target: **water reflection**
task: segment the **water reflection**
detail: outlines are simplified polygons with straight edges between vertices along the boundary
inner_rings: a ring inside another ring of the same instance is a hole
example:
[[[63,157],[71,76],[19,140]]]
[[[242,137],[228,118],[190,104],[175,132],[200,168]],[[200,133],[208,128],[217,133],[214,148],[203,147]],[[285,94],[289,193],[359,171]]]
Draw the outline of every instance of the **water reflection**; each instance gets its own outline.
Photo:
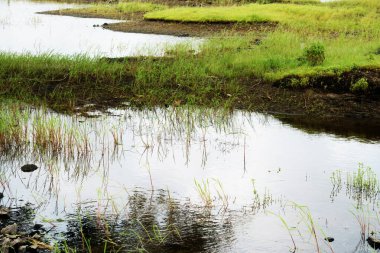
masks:
[[[24,143],[26,152],[13,154],[2,153],[0,167],[6,196],[27,200],[36,204],[36,221],[41,222],[46,218],[67,220],[56,225],[56,231],[77,238],[72,240],[71,246],[83,245],[78,218],[87,226],[85,231],[96,231],[101,228],[97,235],[110,238],[108,248],[114,241],[118,247],[125,242],[141,245],[140,239],[148,242],[144,247],[154,250],[181,252],[237,252],[283,252],[291,245],[287,232],[278,220],[264,211],[268,209],[285,217],[293,227],[299,219],[293,215],[291,209],[284,213],[284,204],[289,200],[307,205],[314,218],[327,234],[335,237],[334,248],[338,252],[350,252],[356,248],[360,227],[351,211],[356,202],[342,192],[330,200],[332,185],[330,178],[333,172],[340,168],[345,173],[356,171],[360,162],[372,167],[375,173],[380,174],[380,147],[374,139],[367,140],[361,135],[351,138],[315,132],[311,134],[285,124],[271,116],[240,111],[232,112],[192,107],[143,110],[128,109],[111,111],[112,116],[102,114],[97,118],[68,117],[46,111],[42,114],[35,110],[30,110],[27,123],[30,137],[36,132],[35,117],[47,114],[45,122],[58,122],[55,126],[67,126],[86,138],[76,139],[88,143],[88,151],[81,153],[82,148],[73,153],[61,152],[45,152],[34,145],[32,136]],[[155,228],[157,233],[171,231],[168,242],[154,247],[150,245],[149,237],[142,227]],[[36,163],[41,169],[29,174],[21,172],[19,167],[26,163]],[[314,245],[300,240],[304,252],[312,252]],[[70,131],[62,131],[62,144],[67,142]],[[176,228],[182,233],[179,242],[172,224],[176,224]],[[131,237],[130,230],[134,230],[145,236]],[[259,211],[255,208],[256,196],[260,199]],[[99,239],[102,244],[92,246],[101,250],[105,241]],[[189,243],[200,248],[186,248]],[[130,232],[122,234],[123,229]]]
[[[0,51],[16,53],[49,54],[63,54],[68,55],[85,54],[91,56],[120,57],[125,56],[148,55],[163,55],[165,47],[178,43],[196,41],[193,39],[170,36],[152,35],[115,32],[103,29],[100,27],[93,27],[94,24],[113,23],[118,21],[113,20],[81,18],[36,14],[36,12],[75,7],[75,5],[64,4],[23,1],[14,0],[10,1],[0,0]]]
[[[231,218],[229,214],[222,216],[214,214],[203,208],[195,207],[189,202],[181,203],[173,199],[163,191],[150,195],[143,192],[135,191],[130,195],[127,207],[113,214],[99,212],[98,207],[81,206],[76,209],[75,215],[68,215],[66,242],[70,247],[87,252],[90,246],[92,252],[116,251],[120,250],[124,252],[132,251],[145,252],[219,252],[220,248],[233,244],[234,235]],[[78,249],[78,245],[85,245],[84,249]]]

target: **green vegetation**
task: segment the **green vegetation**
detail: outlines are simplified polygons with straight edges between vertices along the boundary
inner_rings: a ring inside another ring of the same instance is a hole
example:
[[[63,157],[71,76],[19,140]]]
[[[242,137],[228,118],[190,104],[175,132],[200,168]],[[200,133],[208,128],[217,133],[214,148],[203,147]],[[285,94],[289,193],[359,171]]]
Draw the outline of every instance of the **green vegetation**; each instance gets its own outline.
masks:
[[[325,59],[325,51],[324,46],[320,43],[313,43],[312,45],[304,50],[304,59],[309,65],[314,66],[318,65],[322,65]]]
[[[0,52],[0,86],[1,94],[29,102],[43,101],[47,102],[54,108],[58,110],[73,110],[76,105],[84,104],[90,102],[103,102],[108,99],[112,98],[116,99],[121,94],[125,94],[125,84],[131,80],[131,76],[123,64],[113,63],[91,59],[83,56],[71,58],[69,57],[45,55],[40,56],[4,54]]]
[[[366,78],[362,78],[358,80],[358,81],[351,85],[350,90],[353,92],[363,92],[367,90],[368,88],[368,83]]]
[[[344,184],[346,186],[346,190],[350,197],[357,201],[358,206],[361,206],[363,204],[363,200],[375,201],[380,191],[380,184],[376,174],[371,167],[366,167],[360,163],[358,167],[357,171],[349,172],[344,181],[342,178],[342,172],[339,170],[333,172],[331,177],[331,181],[333,185],[333,196],[338,194]]]
[[[273,91],[267,86],[273,84],[277,87],[300,88],[312,87],[335,92],[350,92],[359,94],[377,92],[380,63],[380,56],[377,52],[379,47],[380,32],[379,3],[375,0],[345,0],[340,2],[317,3],[304,2],[300,3],[248,4],[236,6],[186,7],[169,8],[151,3],[121,2],[117,4],[103,4],[93,5],[86,10],[102,13],[109,11],[123,15],[146,12],[145,19],[190,22],[238,22],[251,23],[254,29],[256,22],[269,23],[267,29],[254,32],[246,32],[243,36],[225,32],[206,41],[195,51],[191,45],[181,45],[168,49],[165,57],[161,58],[148,57],[128,59],[124,61],[110,61],[85,57],[40,56],[36,57],[0,54],[0,90],[2,94],[23,99],[36,96],[52,103],[55,109],[73,110],[78,105],[103,102],[114,105],[116,101],[129,101],[136,105],[180,105],[185,104],[232,108],[244,108],[257,109],[268,108],[259,100],[263,95],[256,94],[259,90],[266,89],[265,97],[273,103]],[[286,104],[300,105],[297,101],[285,101]],[[321,110],[314,108],[313,112]]]
[[[101,17],[117,19],[130,19],[134,16],[151,11],[161,10],[166,8],[165,5],[149,3],[139,2],[120,2],[116,4],[96,3],[89,6],[82,8],[64,9],[56,11],[52,12],[63,15],[86,16],[89,17]]]
[[[278,23],[276,31],[267,32],[258,45],[253,44],[256,34],[247,34],[242,37],[218,38],[207,43],[197,58],[197,64],[205,64],[204,68],[212,75],[235,76],[257,76],[273,82],[294,74],[299,79],[304,77],[328,75],[351,70],[355,68],[365,67],[378,68],[380,64],[380,57],[375,53],[378,46],[379,31],[376,27],[380,26],[378,10],[380,6],[377,1],[369,0],[364,1],[346,0],[344,1],[305,5],[293,4],[251,4],[238,6],[173,8],[146,13],[145,19],[190,22],[270,22]],[[307,59],[300,62],[300,58]]]

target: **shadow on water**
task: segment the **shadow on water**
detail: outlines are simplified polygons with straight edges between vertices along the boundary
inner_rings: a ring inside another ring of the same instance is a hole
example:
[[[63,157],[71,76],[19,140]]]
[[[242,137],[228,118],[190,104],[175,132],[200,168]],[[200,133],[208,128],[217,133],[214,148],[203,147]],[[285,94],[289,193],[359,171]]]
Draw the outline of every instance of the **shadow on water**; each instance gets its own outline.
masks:
[[[313,118],[302,116],[281,117],[277,116],[278,119],[285,124],[290,126],[301,130],[309,134],[321,134],[325,133],[334,135],[340,138],[353,139],[365,142],[376,142],[380,141],[380,130],[379,132],[380,120],[357,119],[337,118],[320,119],[322,118]]]

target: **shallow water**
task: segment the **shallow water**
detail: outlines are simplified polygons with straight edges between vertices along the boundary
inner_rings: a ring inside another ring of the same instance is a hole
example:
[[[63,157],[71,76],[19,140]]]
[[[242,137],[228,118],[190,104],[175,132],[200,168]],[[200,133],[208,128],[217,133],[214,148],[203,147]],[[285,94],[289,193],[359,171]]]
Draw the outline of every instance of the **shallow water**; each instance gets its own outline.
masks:
[[[6,52],[40,54],[47,53],[71,55],[84,54],[91,56],[117,57],[143,55],[162,55],[165,48],[181,42],[186,42],[197,43],[195,39],[170,36],[141,34],[116,32],[93,26],[105,23],[114,23],[119,21],[103,19],[82,18],[37,14],[37,12],[73,7],[75,5],[52,3],[35,2],[12,0],[0,0],[0,51]]]
[[[293,231],[299,252],[315,252],[315,244],[293,203],[306,205],[324,233],[336,239],[332,244],[335,252],[369,252],[365,243],[360,243],[360,227],[353,213],[358,205],[374,209],[377,199],[359,201],[346,193],[345,184],[337,193],[330,179],[333,172],[341,168],[343,180],[348,172],[356,171],[360,162],[370,167],[380,175],[380,157],[379,132],[367,138],[361,134],[366,127],[364,122],[361,129],[344,129],[327,132],[319,132],[314,129],[311,133],[298,129],[271,116],[238,111],[231,114],[212,110],[167,108],[154,110],[126,110],[112,111],[113,116],[102,116],[93,119],[75,118],[48,113],[48,117],[59,118],[77,132],[89,137],[90,152],[76,152],[72,155],[44,153],[31,149],[21,155],[3,154],[1,158],[2,180],[8,203],[21,205],[27,202],[32,203],[36,211],[35,222],[41,222],[58,233],[69,231],[72,237],[63,237],[74,244],[79,241],[78,213],[82,214],[89,232],[94,242],[102,233],[102,218],[114,227],[113,240],[122,244],[127,242],[121,231],[126,228],[139,229],[130,221],[138,219],[149,227],[155,224],[165,227],[172,218],[182,234],[182,246],[171,244],[166,248],[152,248],[152,252],[286,252],[293,246],[289,236],[280,219],[267,211],[282,215],[291,227],[298,227],[303,238]],[[206,208],[195,183],[209,186],[212,207]],[[21,172],[19,168],[25,163],[36,163],[41,169],[29,174]],[[378,222],[371,222],[371,229],[375,230],[379,228]],[[329,252],[322,238],[319,245]],[[261,200],[255,200],[254,188]],[[36,111],[32,111],[31,120],[37,116]],[[53,222],[61,218],[65,222]]]

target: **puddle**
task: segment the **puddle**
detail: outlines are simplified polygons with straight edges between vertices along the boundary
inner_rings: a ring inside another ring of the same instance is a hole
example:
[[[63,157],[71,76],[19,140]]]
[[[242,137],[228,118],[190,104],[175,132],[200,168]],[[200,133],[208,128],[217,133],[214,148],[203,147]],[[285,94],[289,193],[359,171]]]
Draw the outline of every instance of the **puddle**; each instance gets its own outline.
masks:
[[[16,53],[47,54],[61,54],[70,55],[85,54],[91,56],[116,57],[144,55],[152,55],[159,56],[164,53],[164,49],[175,44],[186,42],[197,44],[199,40],[188,38],[180,38],[171,36],[125,33],[117,32],[106,30],[100,27],[92,27],[95,25],[118,22],[114,20],[70,17],[36,14],[38,12],[74,7],[76,5],[23,1],[12,0],[10,1],[0,0],[0,51]]]
[[[307,205],[314,220],[326,235],[334,237],[333,247],[335,252],[367,252],[368,248],[360,237],[360,227],[355,217],[361,213],[354,208],[359,206],[373,211],[377,206],[377,197],[359,200],[347,194],[345,178],[349,173],[356,172],[360,163],[371,167],[376,174],[380,174],[380,146],[373,132],[368,139],[361,134],[363,129],[347,129],[335,128],[328,133],[302,130],[271,116],[239,111],[232,113],[203,109],[168,108],[152,110],[113,110],[111,114],[89,119],[58,115],[54,113],[35,110],[26,110],[28,120],[23,131],[29,138],[19,149],[2,150],[1,159],[1,181],[5,197],[2,201],[3,205],[21,206],[29,202],[35,211],[31,221],[44,224],[57,237],[74,246],[82,245],[83,236],[80,230],[87,229],[86,236],[91,238],[93,250],[104,250],[104,236],[113,242],[107,246],[124,251],[129,247],[143,247],[150,252],[286,252],[293,246],[288,231],[274,214],[279,214],[288,222],[290,227],[297,226],[301,232],[294,231],[298,252],[315,252],[315,245],[307,229],[307,223],[300,218],[301,210],[294,203]],[[46,130],[45,138],[53,140],[44,146],[44,137],[36,138],[43,132],[36,122],[48,122],[52,129],[59,129],[60,139],[54,139],[53,131]],[[330,177],[339,169],[341,170],[341,188],[338,192]],[[31,173],[20,172],[21,166],[28,163],[36,164],[39,169]],[[328,252],[328,247],[322,238],[318,245]],[[376,229],[380,224],[373,222],[370,229]],[[165,238],[160,244],[158,238]]]

